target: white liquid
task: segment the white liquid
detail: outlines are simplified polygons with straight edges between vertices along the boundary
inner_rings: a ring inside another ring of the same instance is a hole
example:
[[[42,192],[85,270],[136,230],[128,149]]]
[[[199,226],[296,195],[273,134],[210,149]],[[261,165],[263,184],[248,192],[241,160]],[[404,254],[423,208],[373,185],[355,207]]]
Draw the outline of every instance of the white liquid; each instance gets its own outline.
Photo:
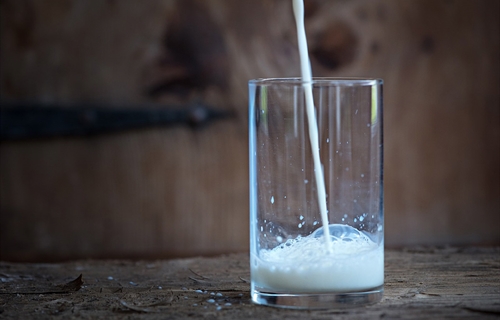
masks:
[[[327,213],[325,182],[319,154],[319,148],[318,127],[315,114],[312,90],[312,79],[311,70],[308,53],[307,42],[304,24],[304,9],[303,0],[293,0],[293,9],[296,23],[300,58],[303,84],[306,102],[306,112],[308,120],[309,136],[312,151],[314,166],[315,178],[317,186],[318,200],[323,227],[329,225]],[[325,244],[328,250],[331,250],[331,243],[328,228],[325,228]]]
[[[318,127],[315,115],[312,91],[312,81],[303,17],[304,13],[302,0],[293,0],[293,6],[297,27],[302,76],[306,102],[306,111],[308,119],[309,135],[312,151],[318,194],[318,199],[322,222],[327,228],[322,227],[309,236],[292,239],[270,250],[264,249],[260,250],[258,256],[251,254],[251,276],[253,285],[261,289],[277,292],[290,292],[297,293],[369,290],[383,285],[384,277],[384,258],[383,243],[377,243],[371,240],[366,234],[346,225],[329,225],[326,206],[325,183],[319,153]]]
[[[251,275],[253,284],[261,289],[277,292],[291,292],[295,293],[345,291],[352,291],[372,289],[382,285],[384,280],[384,259],[383,244],[378,245],[363,233],[347,225],[330,225],[332,239],[330,251],[324,246],[323,228],[317,230],[312,235],[291,240],[270,250],[260,250],[259,257],[252,255],[251,266]]]

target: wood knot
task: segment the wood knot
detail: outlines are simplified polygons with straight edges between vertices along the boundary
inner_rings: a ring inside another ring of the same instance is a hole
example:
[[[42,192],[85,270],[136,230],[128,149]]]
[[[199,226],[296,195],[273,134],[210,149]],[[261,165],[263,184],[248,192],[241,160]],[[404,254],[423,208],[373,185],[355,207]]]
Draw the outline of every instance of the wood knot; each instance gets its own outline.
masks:
[[[330,70],[335,70],[348,65],[354,60],[358,45],[358,39],[350,27],[346,23],[338,22],[329,26],[324,33],[320,34],[315,48],[311,52],[312,57],[323,67]]]
[[[432,53],[434,51],[435,47],[435,42],[433,37],[429,35],[427,35],[423,37],[423,38],[420,46],[423,53],[428,54]]]
[[[179,2],[177,9],[169,18],[163,44],[163,52],[154,68],[153,73],[158,75],[148,86],[146,92],[149,96],[156,97],[164,94],[176,95],[182,97],[187,97],[194,91],[202,91],[210,87],[226,88],[228,76],[228,63],[226,46],[222,31],[209,13],[207,5],[204,1],[194,1],[187,0]]]

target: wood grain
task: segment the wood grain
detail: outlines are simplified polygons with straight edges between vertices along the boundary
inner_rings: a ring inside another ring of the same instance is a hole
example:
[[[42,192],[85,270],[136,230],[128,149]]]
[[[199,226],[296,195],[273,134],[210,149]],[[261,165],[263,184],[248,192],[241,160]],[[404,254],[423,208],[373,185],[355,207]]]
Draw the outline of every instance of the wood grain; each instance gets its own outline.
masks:
[[[165,257],[232,252],[248,248],[247,79],[253,78],[299,76],[299,66],[290,1],[200,1],[149,1],[140,5],[134,0],[99,2],[79,1],[4,1],[0,2],[0,101],[32,101],[64,104],[94,102],[116,106],[146,103],[190,103],[199,101],[223,110],[234,111],[237,117],[196,131],[189,128],[161,128],[90,138],[0,143],[0,258],[15,260],[63,259],[82,257]],[[306,25],[315,76],[359,76],[384,78],[386,245],[427,244],[500,243],[500,147],[500,6],[498,1],[365,0],[306,2]]]
[[[402,319],[445,318],[482,319],[496,318],[500,317],[500,280],[498,271],[500,267],[500,248],[456,247],[417,247],[385,252],[385,290],[383,300],[378,304],[362,308],[337,310],[333,309],[303,311],[280,309],[255,305],[250,302],[249,261],[247,254],[235,254],[209,258],[195,258],[171,260],[139,261],[110,260],[92,261],[75,261],[57,264],[28,264],[0,263],[0,318],[38,318],[58,315],[68,319],[79,318],[97,318],[116,319],[128,316],[138,319],[191,318],[226,319],[329,319],[333,318],[351,319],[397,318]],[[82,272],[84,284],[79,291],[71,293],[56,293],[38,294],[39,290],[72,280]]]

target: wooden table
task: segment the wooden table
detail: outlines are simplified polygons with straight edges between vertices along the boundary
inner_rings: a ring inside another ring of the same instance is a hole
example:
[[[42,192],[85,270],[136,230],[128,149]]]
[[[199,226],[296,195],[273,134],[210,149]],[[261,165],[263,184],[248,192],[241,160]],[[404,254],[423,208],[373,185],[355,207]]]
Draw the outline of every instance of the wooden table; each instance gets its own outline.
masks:
[[[427,247],[386,251],[385,296],[379,304],[361,308],[338,310],[288,310],[255,305],[250,302],[249,287],[249,261],[247,253],[226,255],[217,257],[151,261],[91,260],[52,264],[21,264],[0,262],[0,319],[49,319],[57,315],[65,319],[77,318],[96,319],[174,319],[183,318],[226,319],[387,319],[496,318],[500,318],[500,247],[434,248]],[[78,279],[81,273],[83,282]]]

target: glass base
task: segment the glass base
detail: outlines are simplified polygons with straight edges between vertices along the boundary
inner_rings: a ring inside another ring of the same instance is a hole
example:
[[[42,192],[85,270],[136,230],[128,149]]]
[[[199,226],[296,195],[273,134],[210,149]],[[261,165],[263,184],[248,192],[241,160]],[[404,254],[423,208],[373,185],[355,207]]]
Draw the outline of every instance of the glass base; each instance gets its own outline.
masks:
[[[366,291],[349,292],[313,293],[275,293],[260,291],[259,288],[253,288],[251,294],[252,301],[257,304],[283,308],[302,309],[311,309],[350,308],[364,306],[378,303],[382,299],[384,288],[382,286]]]

